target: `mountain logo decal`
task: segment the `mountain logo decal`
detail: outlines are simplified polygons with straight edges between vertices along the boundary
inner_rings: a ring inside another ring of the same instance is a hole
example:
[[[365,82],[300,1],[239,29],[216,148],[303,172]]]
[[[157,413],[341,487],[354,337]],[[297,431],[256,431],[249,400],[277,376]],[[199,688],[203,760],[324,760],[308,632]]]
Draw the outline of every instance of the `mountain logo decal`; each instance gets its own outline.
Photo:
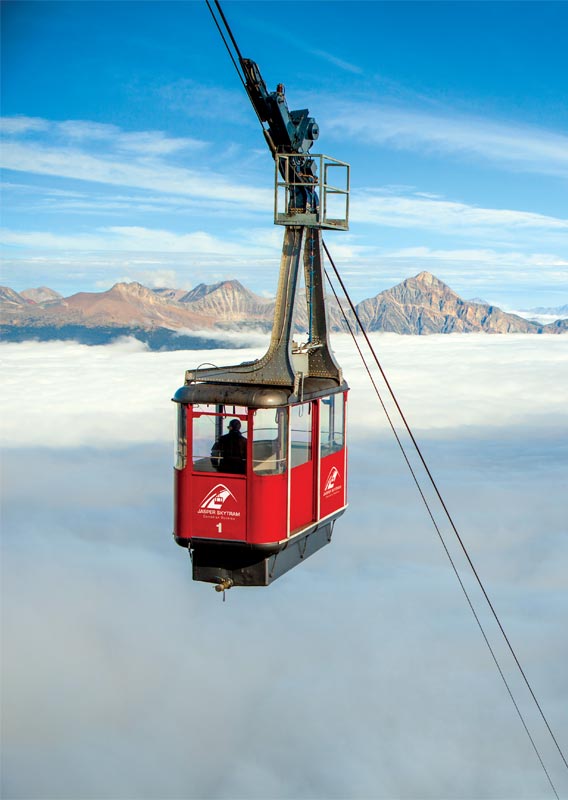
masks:
[[[226,486],[222,484],[218,484],[212,489],[208,493],[201,502],[199,508],[201,510],[209,510],[218,511],[222,509],[229,496],[236,502],[236,498]]]
[[[324,488],[324,495],[334,493],[340,489],[342,485],[336,485],[341,482],[341,475],[338,469],[334,465],[330,470]]]

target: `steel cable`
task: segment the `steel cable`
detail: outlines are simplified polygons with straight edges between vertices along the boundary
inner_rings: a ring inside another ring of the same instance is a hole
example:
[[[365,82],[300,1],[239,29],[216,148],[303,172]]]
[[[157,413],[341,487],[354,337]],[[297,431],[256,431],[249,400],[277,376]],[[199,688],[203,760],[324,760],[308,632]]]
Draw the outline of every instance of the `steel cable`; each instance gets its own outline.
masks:
[[[357,324],[360,328],[374,360],[405,427],[443,510],[457,539],[483,595],[522,677],[546,727],[565,765],[568,770],[568,763],[564,754],[524,671],[483,584],[475,566],[451,516],[411,429],[369,338],[326,244],[323,240],[323,247],[353,314]]]

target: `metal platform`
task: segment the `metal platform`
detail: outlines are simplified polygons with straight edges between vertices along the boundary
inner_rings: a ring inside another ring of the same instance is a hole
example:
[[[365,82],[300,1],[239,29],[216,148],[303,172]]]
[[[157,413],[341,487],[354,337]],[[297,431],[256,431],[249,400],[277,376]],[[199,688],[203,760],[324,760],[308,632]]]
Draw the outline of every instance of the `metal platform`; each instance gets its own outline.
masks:
[[[207,541],[195,542],[190,552],[192,563],[192,576],[194,580],[221,585],[226,582],[227,586],[266,586],[329,543],[331,539],[335,520],[344,512],[342,511],[333,519],[318,523],[285,542],[275,551],[272,546],[256,547]]]

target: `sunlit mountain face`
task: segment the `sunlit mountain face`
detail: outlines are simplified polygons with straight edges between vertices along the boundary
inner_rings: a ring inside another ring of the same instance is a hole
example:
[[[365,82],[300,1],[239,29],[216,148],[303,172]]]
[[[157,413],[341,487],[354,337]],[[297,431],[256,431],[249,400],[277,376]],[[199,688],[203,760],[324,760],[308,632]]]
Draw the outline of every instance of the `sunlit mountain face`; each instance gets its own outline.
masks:
[[[154,349],[199,349],[230,341],[223,333],[228,330],[249,336],[270,330],[275,312],[275,301],[255,294],[235,279],[211,285],[200,284],[190,291],[168,288],[153,290],[138,283],[118,283],[105,292],[83,292],[64,298],[44,287],[19,293],[5,287],[0,295],[0,309],[3,313],[1,332],[7,341],[44,340],[75,340],[87,344],[103,344],[121,337],[133,336]],[[466,301],[431,273],[424,271],[397,285],[359,303],[352,310],[346,298],[327,298],[328,327],[332,331],[356,330],[361,324],[367,331],[379,331],[410,335],[483,331],[487,333],[564,333],[568,328],[568,320],[551,318],[541,322],[502,310],[483,301]],[[303,333],[310,327],[304,304],[297,304],[294,321],[294,332]]]

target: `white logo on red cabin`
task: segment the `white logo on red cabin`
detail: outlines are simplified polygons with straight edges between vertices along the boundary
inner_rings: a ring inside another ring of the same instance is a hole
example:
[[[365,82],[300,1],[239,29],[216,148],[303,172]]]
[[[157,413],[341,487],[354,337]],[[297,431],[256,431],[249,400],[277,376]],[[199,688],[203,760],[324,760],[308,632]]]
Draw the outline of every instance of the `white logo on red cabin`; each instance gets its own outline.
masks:
[[[337,485],[341,480],[341,475],[338,469],[334,465],[330,470],[324,488],[324,494],[329,494],[334,493],[340,489],[342,485]]]
[[[202,515],[203,518],[212,518],[217,520],[234,521],[241,517],[241,511],[239,508],[239,501],[231,491],[224,484],[217,484],[214,488],[209,491],[203,499],[198,507],[197,514]]]
[[[200,504],[199,509],[221,510],[226,501],[230,496],[236,503],[236,498],[228,488],[222,484],[218,484],[206,495]]]

